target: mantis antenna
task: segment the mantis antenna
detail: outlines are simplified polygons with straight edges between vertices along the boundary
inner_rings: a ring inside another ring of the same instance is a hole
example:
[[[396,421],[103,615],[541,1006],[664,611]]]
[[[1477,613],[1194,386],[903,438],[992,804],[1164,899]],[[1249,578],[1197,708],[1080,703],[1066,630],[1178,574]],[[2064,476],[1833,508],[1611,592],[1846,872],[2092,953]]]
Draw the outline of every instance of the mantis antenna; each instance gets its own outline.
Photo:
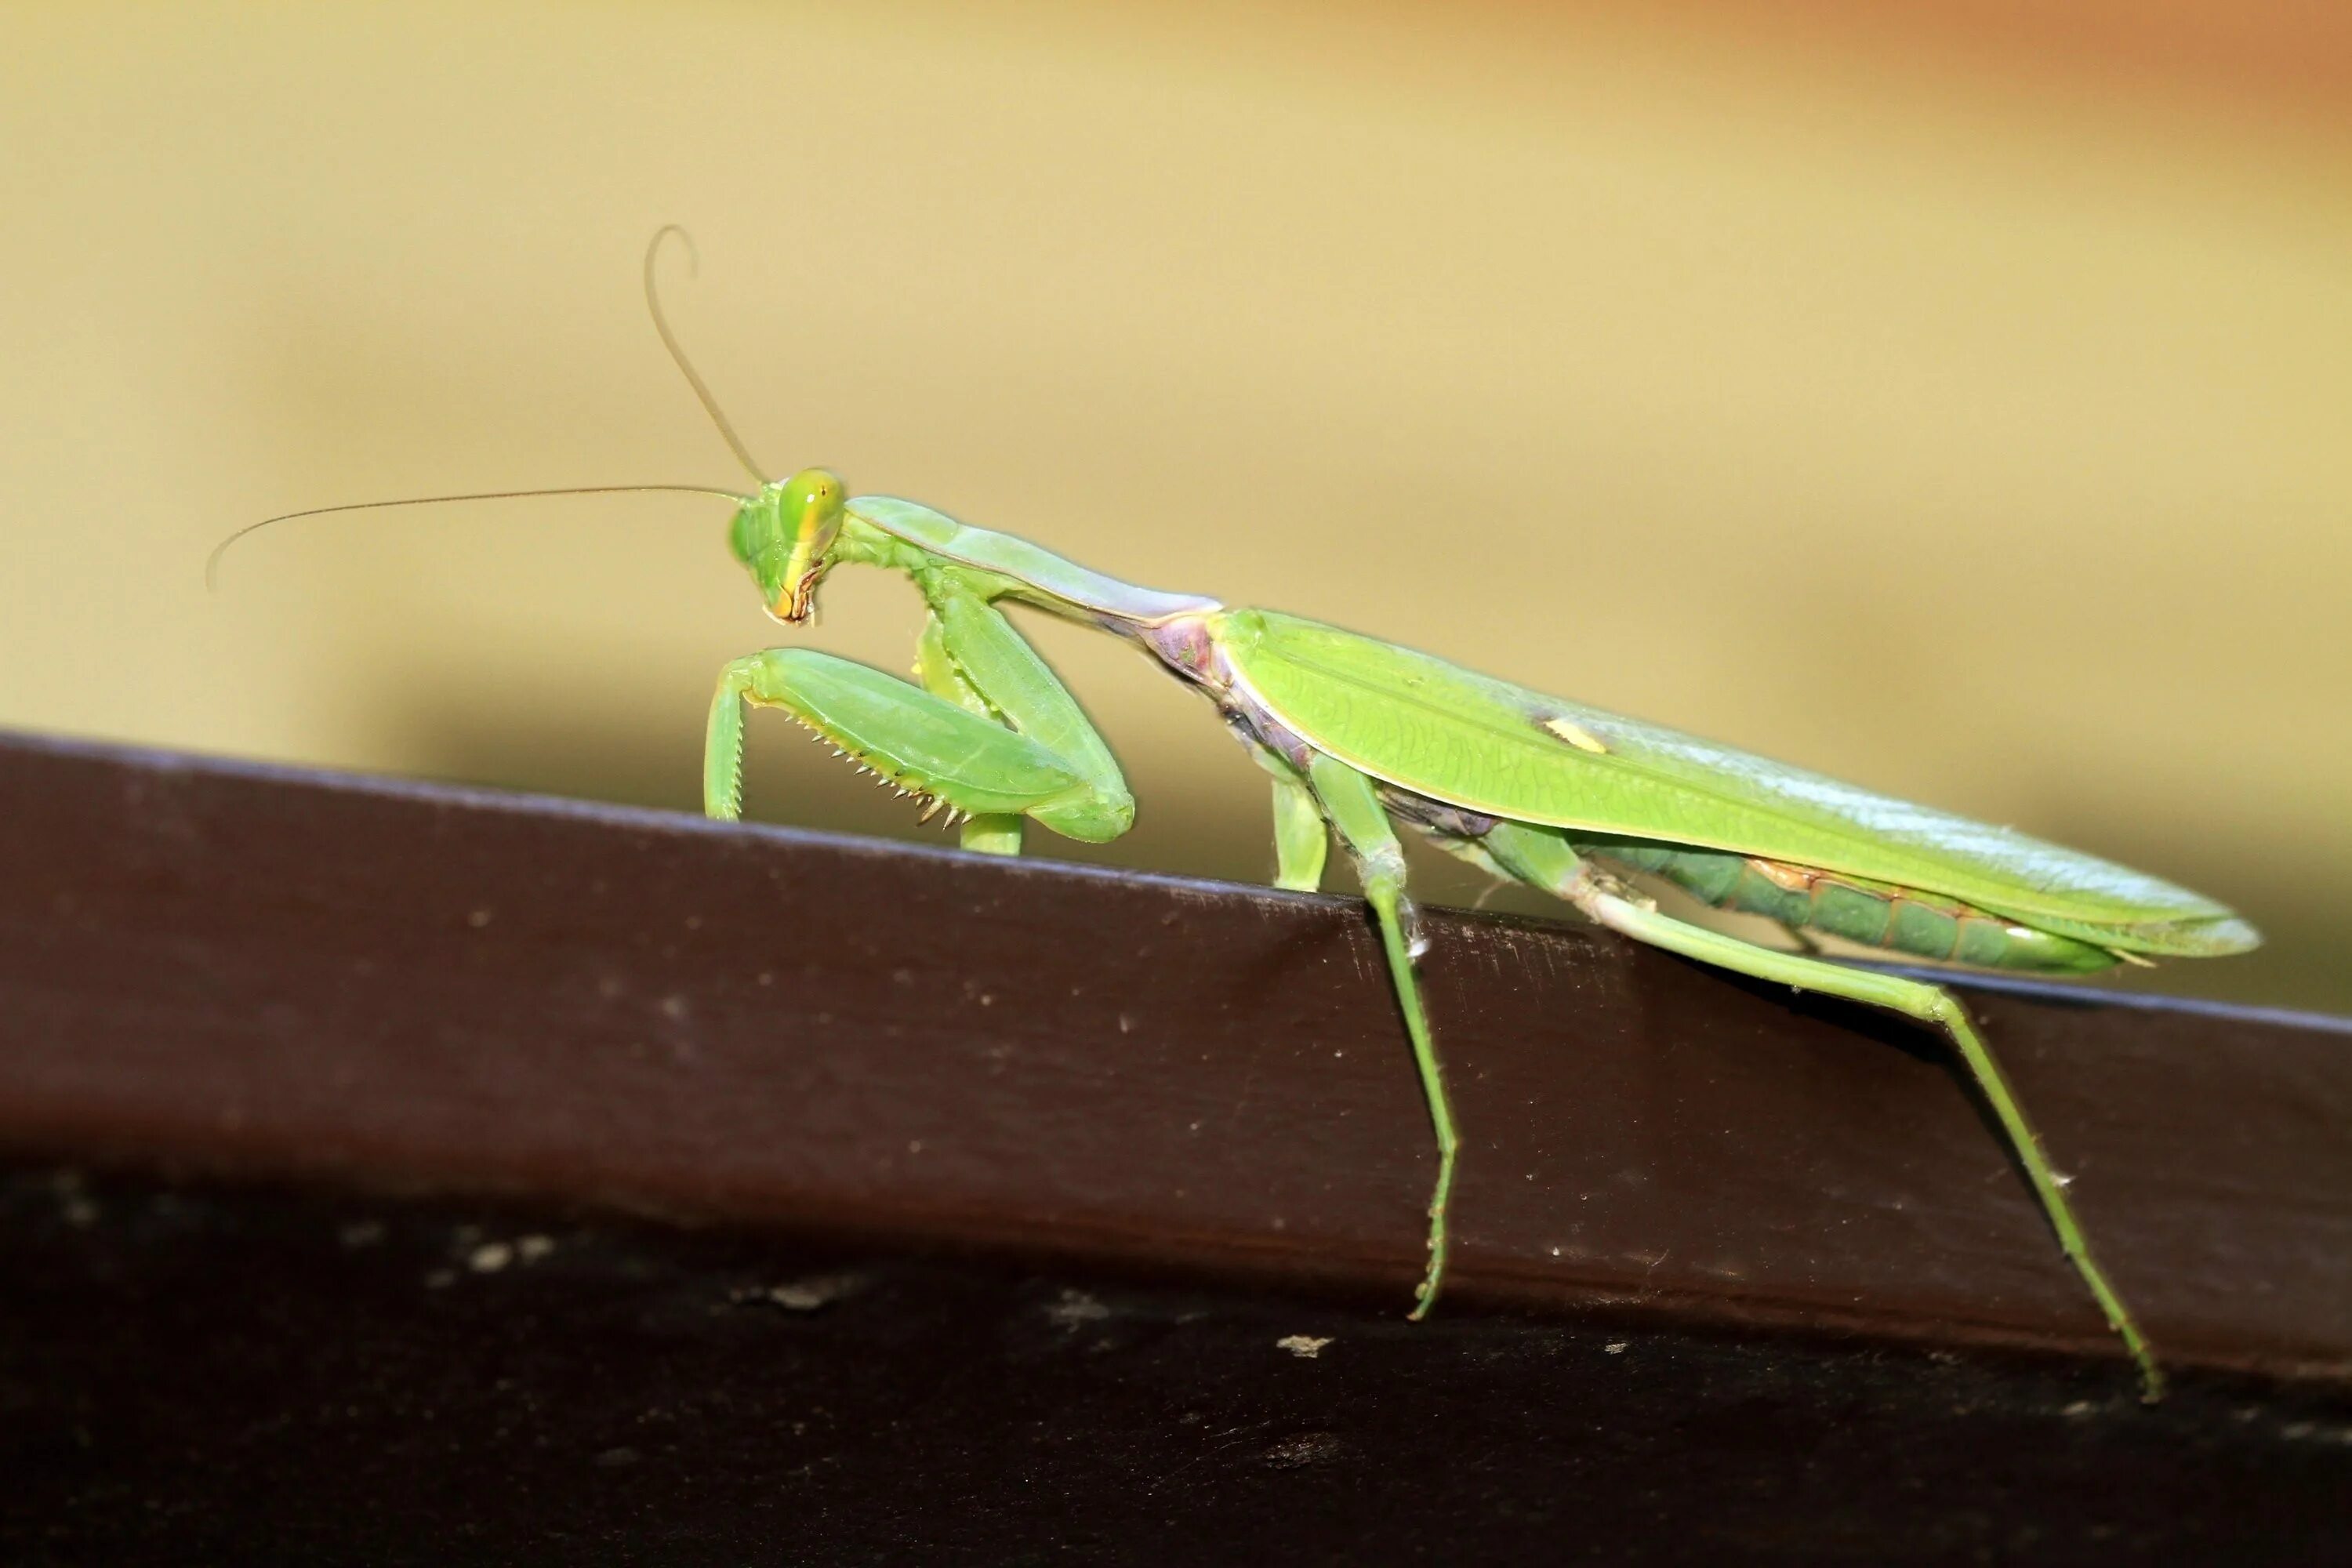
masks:
[[[698,274],[698,258],[691,236],[681,225],[669,224],[657,230],[649,242],[643,262],[644,293],[654,325],[670,356],[693,390],[721,437],[740,463],[763,488],[771,482],[726,417],[712,393],[693,366],[667,322],[659,301],[656,278],[656,261],[664,240],[675,233],[685,247],[691,276]]]
[[[345,504],[280,514],[240,528],[222,541],[207,556],[205,572],[207,591],[216,591],[218,562],[231,546],[259,529],[295,519],[360,510],[482,500],[597,494],[661,492],[700,494],[726,499],[746,506],[751,499],[713,487],[677,484],[639,484],[538,489],[441,495]],[[674,334],[660,305],[655,268],[663,242],[674,233],[686,247],[690,274],[698,273],[698,258],[691,236],[681,225],[669,224],[657,230],[649,242],[643,261],[644,293],[653,323],[665,347],[731,452],[763,489],[771,482],[741,440]]]
[[[748,504],[751,499],[719,488],[686,484],[629,484],[474,492],[349,503],[283,513],[240,528],[223,540],[206,557],[205,575],[207,591],[216,591],[217,565],[229,547],[258,530],[278,522],[303,518],[361,510],[496,500],[598,494],[657,492],[698,494],[731,500],[740,506]]]

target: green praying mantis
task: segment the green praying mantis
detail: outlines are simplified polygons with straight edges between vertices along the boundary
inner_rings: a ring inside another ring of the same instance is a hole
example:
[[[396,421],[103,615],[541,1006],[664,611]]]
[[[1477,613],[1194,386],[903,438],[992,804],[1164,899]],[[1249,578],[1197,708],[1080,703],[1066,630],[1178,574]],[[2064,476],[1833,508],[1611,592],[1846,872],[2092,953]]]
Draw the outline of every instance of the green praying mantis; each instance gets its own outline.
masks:
[[[1204,697],[1270,779],[1277,888],[1317,889],[1334,837],[1352,862],[1375,921],[1438,1148],[1423,1273],[1410,1316],[1422,1319],[1436,1302],[1447,1271],[1449,1206],[1459,1142],[1444,1070],[1414,972],[1423,945],[1399,835],[1412,831],[1495,878],[1549,892],[1610,931],[1734,973],[1904,1014],[1946,1033],[1994,1113],[2062,1247],[2157,1399],[2163,1377],[2142,1331],[2096,1262],[2056,1172],[1988,1045],[1949,989],[1916,978],[1828,961],[1811,939],[1824,934],[1889,954],[1983,969],[2063,974],[2251,950],[2259,934],[2225,907],[2171,883],[2080,853],[1476,673],[1407,647],[1293,616],[1142,587],[1087,569],[1020,537],[965,524],[911,500],[853,494],[821,467],[766,479],[679,346],[659,307],[655,265],[670,227],[655,235],[643,261],[647,304],[664,344],[757,489],[749,495],[699,486],[599,486],[361,503],[288,515],[545,494],[664,489],[724,497],[735,505],[728,542],[773,620],[796,627],[809,621],[827,574],[846,565],[904,574],[928,607],[911,682],[813,648],[769,647],[725,667],[709,711],[703,770],[705,811],[722,821],[740,816],[745,710],[777,708],[861,767],[959,826],[965,849],[1017,855],[1026,819],[1081,842],[1113,840],[1132,826],[1136,805],[1110,747],[1003,606],[1023,605],[1120,638]],[[1673,885],[1708,905],[1778,921],[1802,950],[1770,949],[1667,915],[1642,888]]]

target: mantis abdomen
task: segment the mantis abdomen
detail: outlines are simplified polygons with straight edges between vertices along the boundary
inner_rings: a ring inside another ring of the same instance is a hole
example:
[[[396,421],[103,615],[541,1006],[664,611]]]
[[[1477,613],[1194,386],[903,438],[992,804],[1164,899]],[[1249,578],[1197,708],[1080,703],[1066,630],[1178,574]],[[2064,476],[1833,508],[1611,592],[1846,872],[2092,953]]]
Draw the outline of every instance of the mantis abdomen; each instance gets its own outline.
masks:
[[[1808,867],[1722,851],[1622,839],[1570,839],[1576,853],[1665,880],[1717,909],[1763,916],[1799,932],[1819,932],[1887,952],[1983,968],[2048,973],[2083,973],[2112,967],[2119,960],[2107,949],[2021,924],[2014,921],[1938,895]]]

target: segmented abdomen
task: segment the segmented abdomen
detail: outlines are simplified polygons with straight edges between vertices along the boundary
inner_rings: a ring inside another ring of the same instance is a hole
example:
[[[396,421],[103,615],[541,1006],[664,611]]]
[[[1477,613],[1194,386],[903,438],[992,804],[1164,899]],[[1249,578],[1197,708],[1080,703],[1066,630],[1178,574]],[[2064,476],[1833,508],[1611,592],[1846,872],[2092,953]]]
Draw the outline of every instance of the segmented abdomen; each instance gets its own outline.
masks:
[[[1665,879],[1717,909],[1764,916],[1799,931],[1815,931],[1885,951],[1982,968],[2078,973],[2110,967],[2119,961],[2105,948],[2037,930],[1946,898],[1863,879],[1726,852],[1623,840],[1573,842],[1578,854]]]

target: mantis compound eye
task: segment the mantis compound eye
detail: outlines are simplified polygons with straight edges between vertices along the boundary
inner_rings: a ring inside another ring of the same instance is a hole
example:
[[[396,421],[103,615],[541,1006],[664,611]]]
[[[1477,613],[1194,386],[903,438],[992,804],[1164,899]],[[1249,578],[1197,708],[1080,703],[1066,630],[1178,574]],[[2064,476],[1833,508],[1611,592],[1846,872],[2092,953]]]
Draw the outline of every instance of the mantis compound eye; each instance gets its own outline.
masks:
[[[785,528],[798,531],[803,537],[816,531],[838,527],[845,500],[845,489],[839,478],[824,468],[803,468],[783,484],[778,493],[778,510]]]
[[[810,468],[796,474],[777,491],[776,516],[784,560],[772,579],[764,568],[760,573],[763,593],[773,616],[794,624],[806,619],[813,611],[816,585],[831,564],[831,551],[845,517],[845,488],[831,471]]]

